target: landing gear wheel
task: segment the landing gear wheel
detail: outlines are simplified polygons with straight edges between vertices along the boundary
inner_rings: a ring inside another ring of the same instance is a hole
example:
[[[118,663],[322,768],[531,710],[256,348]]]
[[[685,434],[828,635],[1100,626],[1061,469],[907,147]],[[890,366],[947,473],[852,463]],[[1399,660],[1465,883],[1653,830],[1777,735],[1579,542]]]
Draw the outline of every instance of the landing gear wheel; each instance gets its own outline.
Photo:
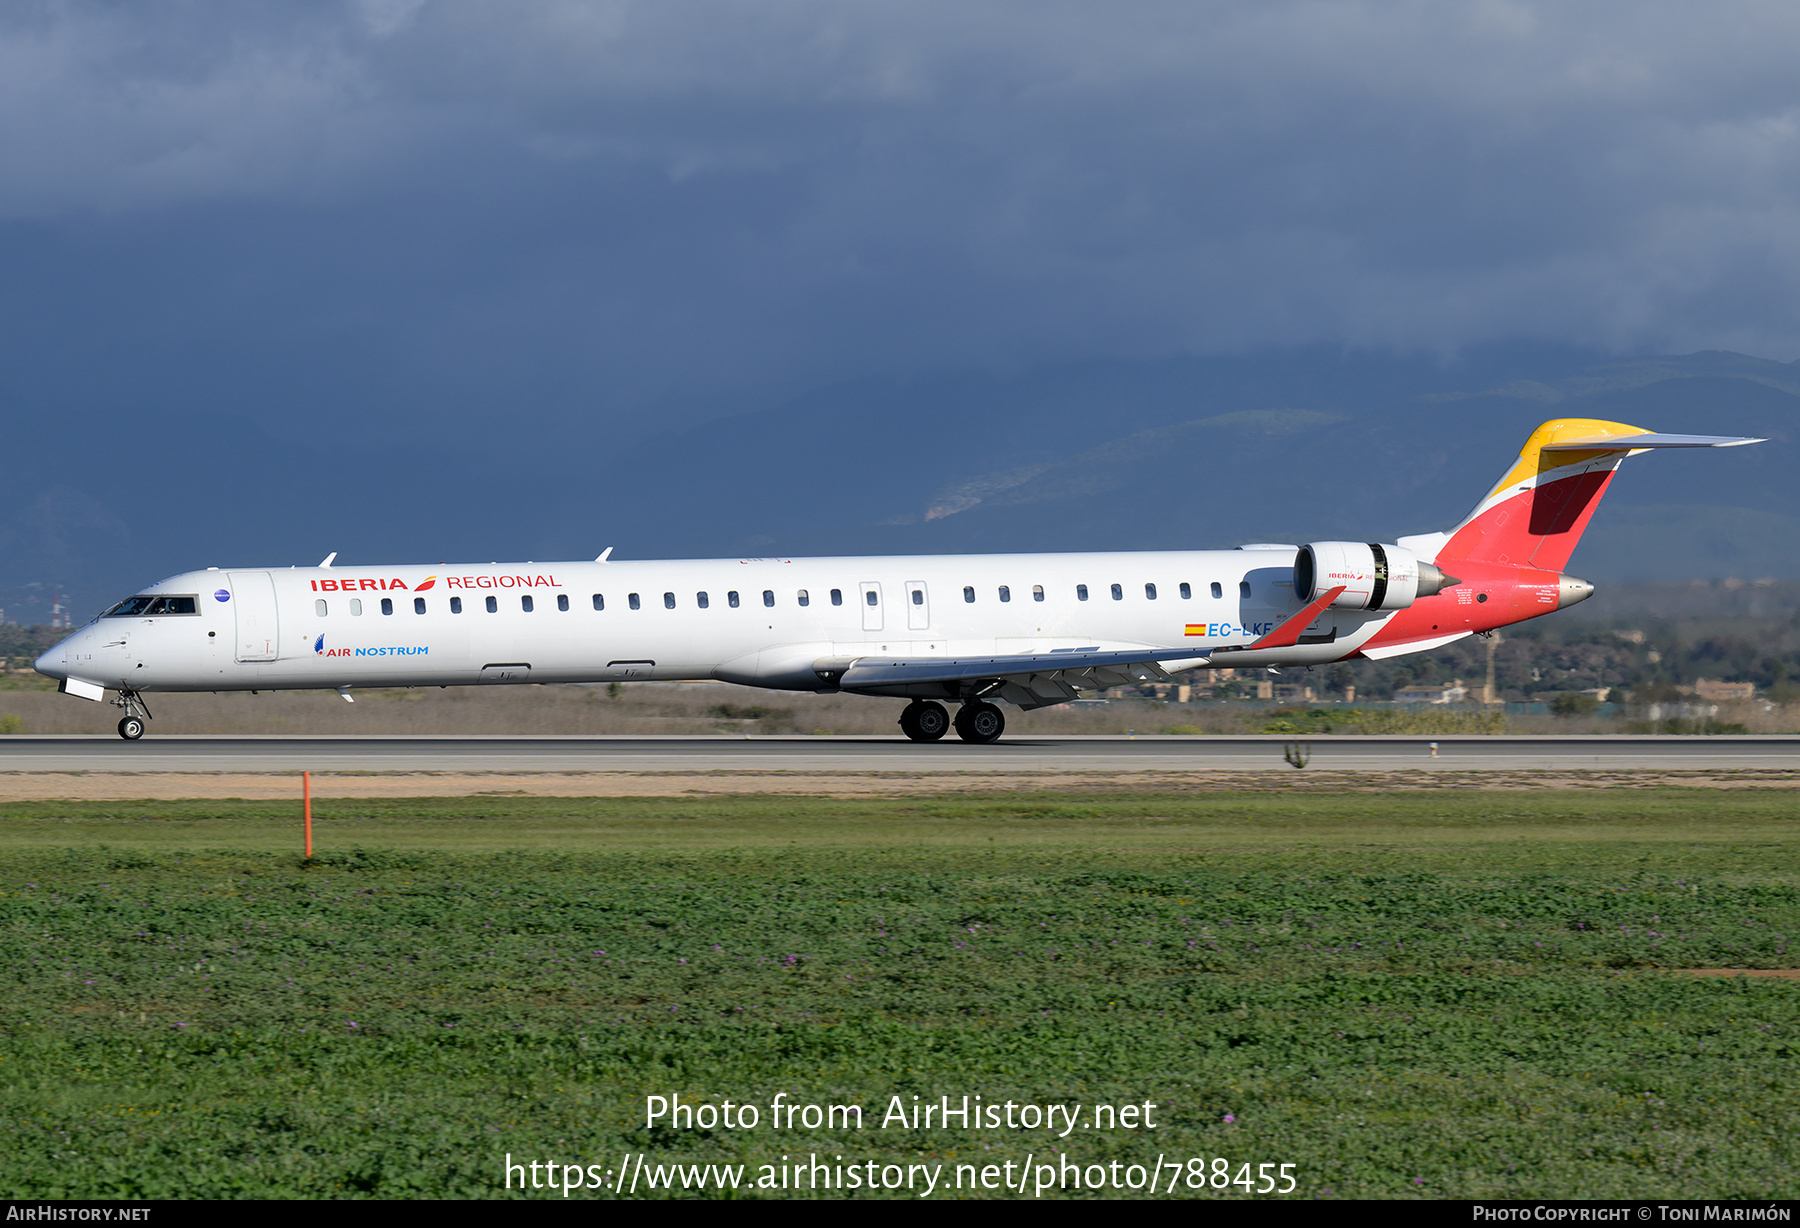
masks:
[[[964,704],[956,716],[955,725],[959,737],[966,742],[977,744],[988,744],[997,741],[1005,730],[1004,716],[998,707],[984,701],[976,700]]]
[[[140,739],[145,731],[145,723],[140,717],[133,715],[128,715],[121,719],[117,726],[119,734],[124,740],[135,740]]]
[[[951,722],[946,709],[939,703],[927,701],[913,701],[902,713],[899,723],[906,736],[913,741],[928,742],[939,740],[948,732]]]

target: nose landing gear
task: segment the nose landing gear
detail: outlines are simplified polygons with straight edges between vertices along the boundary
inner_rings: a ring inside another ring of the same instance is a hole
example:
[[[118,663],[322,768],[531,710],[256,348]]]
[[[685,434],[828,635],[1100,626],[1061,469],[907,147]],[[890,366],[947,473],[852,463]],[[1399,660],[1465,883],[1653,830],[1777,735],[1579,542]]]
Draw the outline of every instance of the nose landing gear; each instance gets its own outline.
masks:
[[[121,688],[114,704],[125,710],[126,714],[119,722],[117,728],[122,739],[133,741],[140,739],[146,730],[145,721],[152,718],[140,692]]]

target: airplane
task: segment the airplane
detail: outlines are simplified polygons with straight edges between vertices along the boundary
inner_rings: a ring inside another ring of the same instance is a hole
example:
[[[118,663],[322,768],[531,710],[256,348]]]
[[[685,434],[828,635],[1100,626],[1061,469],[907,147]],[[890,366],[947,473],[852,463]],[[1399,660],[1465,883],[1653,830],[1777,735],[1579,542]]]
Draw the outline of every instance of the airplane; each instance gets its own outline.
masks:
[[[591,563],[334,567],[335,553],[313,568],[209,568],[176,576],[127,597],[34,662],[64,693],[121,707],[120,736],[133,741],[144,735],[150,692],[333,689],[353,703],[352,688],[709,679],[766,688],[907,699],[899,725],[910,740],[936,742],[952,728],[966,743],[994,743],[1006,728],[1001,703],[1025,710],[1067,702],[1087,690],[1149,682],[1194,669],[1306,666],[1419,652],[1568,607],[1591,596],[1594,587],[1562,570],[1623,458],[1653,449],[1742,446],[1763,439],[1664,434],[1605,420],[1566,418],[1540,425],[1502,479],[1454,529],[1379,543],[1252,544],[1219,551],[642,561],[611,561],[611,548]]]

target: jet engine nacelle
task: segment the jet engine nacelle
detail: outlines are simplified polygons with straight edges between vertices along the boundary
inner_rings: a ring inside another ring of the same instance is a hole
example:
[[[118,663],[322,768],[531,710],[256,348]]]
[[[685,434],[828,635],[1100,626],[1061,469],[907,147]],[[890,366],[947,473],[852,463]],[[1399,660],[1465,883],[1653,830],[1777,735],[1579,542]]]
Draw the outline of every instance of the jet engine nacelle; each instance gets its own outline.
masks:
[[[1294,592],[1304,604],[1341,585],[1345,590],[1327,608],[1391,611],[1408,608],[1416,599],[1429,596],[1459,582],[1405,548],[1389,544],[1342,542],[1321,542],[1304,545],[1295,559]]]

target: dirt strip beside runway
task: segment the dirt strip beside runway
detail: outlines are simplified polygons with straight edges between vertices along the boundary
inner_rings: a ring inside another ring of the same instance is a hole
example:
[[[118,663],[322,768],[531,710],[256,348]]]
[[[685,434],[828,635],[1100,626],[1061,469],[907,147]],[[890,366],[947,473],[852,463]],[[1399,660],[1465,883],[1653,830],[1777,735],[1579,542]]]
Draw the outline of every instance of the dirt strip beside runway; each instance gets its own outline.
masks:
[[[318,799],[447,796],[671,796],[769,794],[838,797],[882,797],[1011,792],[1117,792],[1176,793],[1226,791],[1371,792],[1399,791],[1696,788],[1800,788],[1800,772],[1779,769],[1582,771],[1528,770],[1425,771],[1420,769],[1352,772],[1308,770],[1282,776],[1266,772],[1197,771],[982,773],[718,771],[470,772],[312,773],[312,792]],[[0,772],[0,801],[186,799],[298,800],[301,789],[299,773],[65,772]]]

